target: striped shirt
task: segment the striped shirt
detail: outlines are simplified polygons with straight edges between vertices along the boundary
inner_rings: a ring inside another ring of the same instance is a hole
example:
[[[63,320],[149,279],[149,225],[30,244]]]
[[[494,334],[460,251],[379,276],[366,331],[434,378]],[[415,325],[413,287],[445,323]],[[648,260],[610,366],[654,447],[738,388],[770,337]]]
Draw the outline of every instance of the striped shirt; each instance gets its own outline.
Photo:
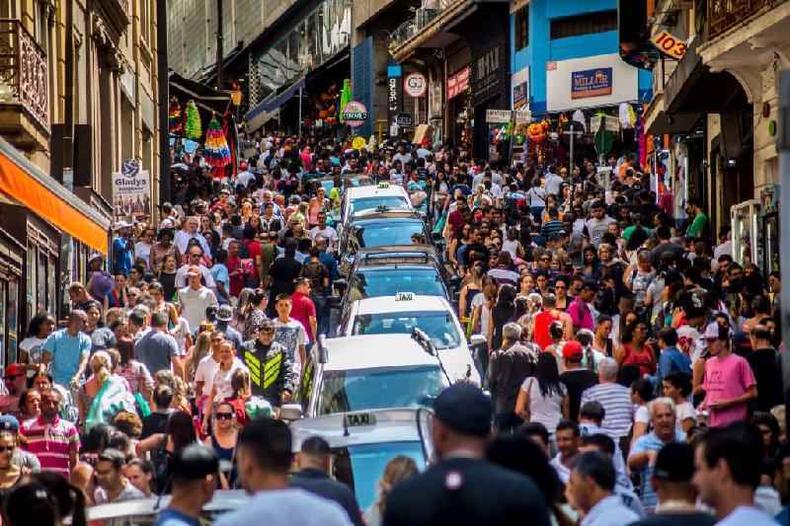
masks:
[[[605,409],[605,416],[601,428],[615,441],[622,437],[627,435],[633,422],[634,411],[629,388],[616,383],[600,383],[587,389],[582,393],[581,406],[588,402],[595,401],[599,402]]]
[[[70,471],[69,460],[71,452],[78,453],[80,445],[79,434],[76,427],[71,423],[58,417],[51,423],[47,423],[42,416],[25,422],[20,427],[20,434],[25,438],[26,443],[23,447],[27,451],[36,455],[41,463],[41,469],[47,471],[54,471],[68,478]]]

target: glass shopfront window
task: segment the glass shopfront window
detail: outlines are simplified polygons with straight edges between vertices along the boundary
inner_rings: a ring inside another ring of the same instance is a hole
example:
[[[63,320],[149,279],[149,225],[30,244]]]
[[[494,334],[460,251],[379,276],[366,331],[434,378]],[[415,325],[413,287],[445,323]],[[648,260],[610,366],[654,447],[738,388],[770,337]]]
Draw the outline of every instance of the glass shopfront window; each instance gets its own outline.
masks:
[[[6,311],[7,347],[7,363],[15,363],[17,360],[19,335],[18,337],[18,325],[19,321],[18,314],[18,307],[19,283],[17,278],[12,278],[7,283],[7,304]]]
[[[273,46],[257,58],[260,77],[262,98],[266,97],[276,90],[293,82],[309,71],[321,65],[350,43],[351,25],[351,2],[347,0],[324,0],[318,8],[301,21],[287,34]]]

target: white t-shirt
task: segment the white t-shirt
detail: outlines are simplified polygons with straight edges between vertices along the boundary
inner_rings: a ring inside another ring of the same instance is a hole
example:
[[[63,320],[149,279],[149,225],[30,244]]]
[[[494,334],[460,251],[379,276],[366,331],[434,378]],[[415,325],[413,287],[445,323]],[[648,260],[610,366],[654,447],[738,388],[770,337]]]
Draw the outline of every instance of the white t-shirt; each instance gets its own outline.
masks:
[[[187,286],[187,271],[191,265],[183,265],[176,271],[175,282],[175,286],[178,288],[182,288]],[[216,284],[214,278],[213,278],[209,269],[203,265],[198,265],[198,269],[200,270],[205,286],[211,289],[216,289]]]
[[[201,359],[196,369],[195,378],[195,382],[202,382],[204,383],[202,391],[199,395],[206,396],[210,394],[216,372],[219,368],[219,363],[215,361],[212,355],[208,355]]]
[[[181,316],[185,319],[190,327],[199,327],[201,322],[205,319],[206,308],[213,305],[218,305],[217,298],[211,290],[205,287],[195,290],[189,287],[185,287],[178,290],[178,299],[182,309]]]
[[[223,515],[215,522],[215,526],[246,526],[254,524],[260,524],[263,517],[267,526],[351,526],[351,522],[345,510],[337,503],[297,488],[280,489],[259,492],[246,504],[238,510]]]
[[[146,269],[150,268],[149,267],[149,258],[152,245],[141,241],[140,241],[135,244],[134,249],[134,254],[135,260],[140,259],[144,260]]]
[[[566,392],[563,384],[560,384],[561,393],[552,392],[549,396],[545,397],[541,394],[539,382],[536,377],[527,377],[522,384],[521,389],[529,394],[529,400],[530,422],[537,422],[543,424],[552,436],[563,414],[562,411],[563,400]]]
[[[490,321],[490,308],[486,304],[484,295],[482,292],[476,294],[473,298],[471,304],[472,311],[473,309],[479,306],[481,307],[480,320],[480,334],[484,335],[488,335],[488,328]]]
[[[315,241],[318,236],[320,236],[326,240],[327,240],[329,249],[334,249],[338,239],[337,231],[332,227],[327,225],[323,230],[316,226],[309,230],[309,236],[312,241]]]
[[[28,353],[29,361],[31,363],[41,363],[42,357],[42,347],[46,339],[43,339],[35,337],[27,337],[20,342],[19,347],[22,350]]]
[[[248,369],[238,358],[234,358],[232,363],[229,369],[225,371],[221,370],[218,364],[214,374],[213,385],[215,392],[214,402],[217,403],[233,395],[233,391],[231,383],[232,377],[236,370],[241,369]]]
[[[301,371],[302,364],[298,349],[308,341],[308,337],[304,327],[298,320],[292,319],[285,323],[276,318],[273,320],[275,328],[275,341],[284,346],[288,352],[296,370]]]
[[[187,354],[186,343],[186,336],[191,333],[189,323],[185,318],[179,317],[177,325],[170,332],[178,344],[179,351],[179,355],[183,357]]]
[[[716,526],[741,526],[745,525],[754,526],[778,526],[778,522],[774,520],[771,516],[755,507],[749,506],[739,506],[723,519],[716,523]]]
[[[681,432],[684,432],[682,426],[683,421],[690,418],[696,420],[696,414],[695,410],[693,406],[690,402],[687,401],[675,406],[676,414],[676,429]]]

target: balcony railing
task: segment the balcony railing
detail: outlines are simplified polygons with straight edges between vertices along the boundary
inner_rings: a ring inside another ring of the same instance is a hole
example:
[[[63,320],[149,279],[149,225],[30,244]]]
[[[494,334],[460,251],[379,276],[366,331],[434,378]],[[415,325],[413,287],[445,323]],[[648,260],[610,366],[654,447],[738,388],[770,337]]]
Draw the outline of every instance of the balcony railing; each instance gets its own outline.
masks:
[[[787,0],[708,0],[709,38],[715,38],[736,26],[743,24],[756,15],[786,1]]]
[[[405,22],[398,26],[392,34],[388,44],[388,49],[392,52],[406,42],[423,31],[436,18],[450,5],[446,3],[440,6],[436,9],[429,9],[423,8],[416,11],[414,18]]]
[[[0,105],[5,103],[20,104],[46,131],[50,130],[49,109],[49,84],[48,65],[46,55],[19,21],[14,19],[0,19]]]

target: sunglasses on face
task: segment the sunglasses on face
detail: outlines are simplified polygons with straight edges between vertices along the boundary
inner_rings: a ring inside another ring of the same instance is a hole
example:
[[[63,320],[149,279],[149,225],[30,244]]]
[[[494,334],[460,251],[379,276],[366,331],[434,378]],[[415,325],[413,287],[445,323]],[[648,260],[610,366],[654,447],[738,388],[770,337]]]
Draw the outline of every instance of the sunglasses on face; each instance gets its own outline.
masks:
[[[229,420],[233,419],[233,413],[227,412],[219,412],[215,414],[217,420]]]
[[[0,454],[9,453],[13,452],[16,448],[16,446],[0,446]]]

